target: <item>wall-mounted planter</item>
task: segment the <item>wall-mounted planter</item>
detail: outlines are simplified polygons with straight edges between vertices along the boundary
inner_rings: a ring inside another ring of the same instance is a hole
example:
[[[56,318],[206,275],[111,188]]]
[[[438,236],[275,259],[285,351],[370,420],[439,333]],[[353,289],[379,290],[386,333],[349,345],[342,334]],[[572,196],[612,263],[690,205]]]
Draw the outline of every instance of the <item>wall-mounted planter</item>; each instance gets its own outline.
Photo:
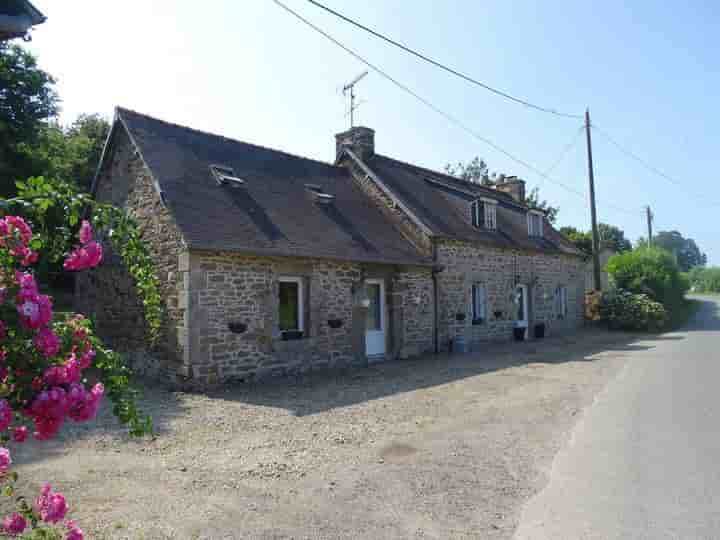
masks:
[[[472,325],[476,326],[478,325],[482,325],[484,321],[484,319],[482,318],[474,318],[472,321]]]
[[[240,334],[246,332],[248,327],[247,328],[247,324],[241,322],[235,321],[228,323],[228,328],[232,333],[236,333]]]
[[[457,313],[455,317],[456,321],[461,322],[465,321],[466,317],[466,314],[464,313]]]
[[[333,329],[337,329],[343,326],[343,319],[330,319],[326,322],[328,322],[328,326]]]
[[[502,319],[504,314],[503,311],[494,311],[493,316],[494,314],[495,319]]]
[[[285,341],[290,341],[302,339],[304,335],[302,331],[286,331],[282,332],[282,340]]]

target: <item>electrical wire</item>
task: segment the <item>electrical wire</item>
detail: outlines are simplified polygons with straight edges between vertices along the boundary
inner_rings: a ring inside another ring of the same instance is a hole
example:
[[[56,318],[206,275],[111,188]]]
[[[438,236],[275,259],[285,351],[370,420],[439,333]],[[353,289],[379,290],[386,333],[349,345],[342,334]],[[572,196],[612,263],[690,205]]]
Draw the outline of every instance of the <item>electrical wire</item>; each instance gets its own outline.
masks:
[[[472,77],[454,69],[382,34],[314,0],[307,0],[308,2],[380,39],[438,68],[454,75],[470,83],[483,88],[495,94],[517,103],[536,110],[562,117],[579,119],[584,118],[580,115],[567,113],[536,105],[528,101],[514,96],[490,86]]]
[[[574,148],[578,141],[581,134],[584,130],[584,126],[580,126],[575,133],[571,141],[565,146],[556,160],[552,164],[549,168],[544,171],[544,175],[549,175],[563,160],[568,153]]]
[[[687,191],[686,184],[672,177],[646,161],[633,152],[627,149],[613,138],[604,130],[600,128],[595,124],[591,124],[591,128],[606,139],[622,153],[636,161],[653,173],[663,178],[673,184],[682,188],[685,193],[693,197],[710,206],[720,206],[720,202],[710,201],[706,197],[699,194]]]
[[[274,3],[317,32],[387,80],[422,103],[427,107],[470,135],[494,149],[508,158],[547,180],[580,197],[587,207],[586,194],[574,188],[551,177],[536,167],[506,150],[487,138],[481,135],[452,115],[444,111],[423,97],[353,50],[348,47],[279,0],[273,0]],[[618,211],[634,215],[638,213],[619,206],[604,202],[605,206]]]

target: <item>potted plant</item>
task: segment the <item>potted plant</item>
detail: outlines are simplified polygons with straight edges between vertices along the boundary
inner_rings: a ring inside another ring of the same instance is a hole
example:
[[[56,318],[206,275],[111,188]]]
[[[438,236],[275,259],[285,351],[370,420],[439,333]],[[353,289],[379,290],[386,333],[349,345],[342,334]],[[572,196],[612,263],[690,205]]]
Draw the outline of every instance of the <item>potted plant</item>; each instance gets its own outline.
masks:
[[[334,319],[330,319],[326,322],[328,322],[328,326],[333,329],[337,329],[341,327],[343,324],[343,320],[341,319],[336,318]]]

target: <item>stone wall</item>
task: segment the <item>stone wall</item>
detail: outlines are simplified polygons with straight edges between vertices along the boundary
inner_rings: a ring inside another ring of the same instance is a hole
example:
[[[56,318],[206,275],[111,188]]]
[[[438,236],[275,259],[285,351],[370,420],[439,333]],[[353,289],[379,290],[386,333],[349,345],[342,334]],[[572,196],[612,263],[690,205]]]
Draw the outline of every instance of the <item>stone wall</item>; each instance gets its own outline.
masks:
[[[99,335],[111,346],[130,355],[138,371],[175,372],[183,359],[185,328],[184,310],[179,304],[179,294],[184,288],[183,276],[178,272],[178,256],[184,250],[182,238],[171,214],[161,200],[151,175],[123,129],[116,129],[111,146],[112,154],[108,156],[97,185],[96,200],[122,206],[137,221],[154,260],[161,284],[160,292],[165,302],[165,317],[160,339],[155,349],[148,350],[147,324],[144,319],[143,310],[134,285],[119,256],[114,254],[106,242],[104,246],[105,255],[103,264],[96,269],[82,272],[78,276],[76,288],[76,308],[93,318]]]
[[[439,242],[437,248],[438,263],[445,269],[438,274],[439,298],[439,338],[441,350],[447,350],[451,339],[462,334],[473,349],[478,349],[483,341],[511,339],[518,308],[511,296],[519,283],[528,286],[530,338],[534,324],[545,322],[547,333],[554,334],[577,328],[583,323],[584,283],[584,262],[578,257],[502,249],[489,246],[475,245],[459,241],[444,240]],[[472,324],[471,289],[474,282],[484,283],[487,293],[487,319],[477,326]],[[566,286],[568,291],[568,317],[561,319],[555,312],[555,291],[558,286]],[[457,312],[467,316],[464,321],[457,321]]]
[[[224,252],[193,252],[189,256],[189,295],[188,299],[189,355],[194,379],[211,382],[233,379],[252,379],[366,362],[364,337],[366,310],[360,303],[364,295],[363,280],[369,277],[386,277],[387,357],[402,356],[432,349],[432,285],[428,269],[403,269],[399,271],[388,265],[371,265],[306,258],[263,257]],[[278,280],[280,276],[301,277],[305,300],[305,335],[300,340],[282,341],[278,326]],[[230,330],[231,322],[246,326],[241,334]],[[341,319],[341,328],[331,328],[327,321],[332,319]]]

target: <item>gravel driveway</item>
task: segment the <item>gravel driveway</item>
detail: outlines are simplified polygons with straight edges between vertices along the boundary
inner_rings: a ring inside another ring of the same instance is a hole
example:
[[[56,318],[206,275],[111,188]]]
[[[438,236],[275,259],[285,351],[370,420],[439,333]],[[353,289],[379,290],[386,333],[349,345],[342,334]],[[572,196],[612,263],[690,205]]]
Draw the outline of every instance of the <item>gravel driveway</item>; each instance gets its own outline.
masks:
[[[485,352],[458,356],[432,356],[340,373],[316,374],[300,380],[228,388],[208,395],[177,392],[155,387],[145,387],[144,408],[155,417],[157,437],[138,441],[128,440],[107,410],[93,423],[70,426],[60,440],[41,444],[31,443],[16,451],[21,473],[36,486],[47,478],[70,498],[74,518],[96,539],[223,539],[268,538],[323,539],[350,538],[394,539],[511,538],[522,504],[543,486],[552,459],[581,412],[634,351],[650,346],[625,335],[588,330],[569,338],[552,338],[536,343],[491,345]]]

